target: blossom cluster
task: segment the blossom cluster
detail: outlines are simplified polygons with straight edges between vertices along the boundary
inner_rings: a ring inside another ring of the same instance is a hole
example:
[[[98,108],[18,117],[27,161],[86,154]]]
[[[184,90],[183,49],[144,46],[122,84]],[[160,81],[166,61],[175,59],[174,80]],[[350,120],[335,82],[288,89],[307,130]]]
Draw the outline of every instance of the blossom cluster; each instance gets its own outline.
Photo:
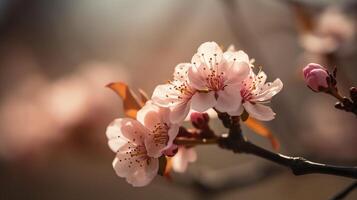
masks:
[[[245,52],[236,50],[232,47],[225,52],[214,42],[207,42],[200,45],[197,51],[193,56],[191,62],[178,64],[175,68],[172,80],[156,87],[151,98],[137,113],[136,120],[127,118],[116,119],[109,125],[106,132],[110,147],[117,155],[113,162],[113,166],[118,176],[125,178],[132,186],[144,186],[151,182],[158,172],[160,156],[172,156],[173,169],[178,172],[183,172],[187,168],[187,164],[196,160],[196,154],[193,148],[187,148],[173,143],[178,134],[180,127],[190,111],[204,112],[213,107],[217,112],[226,113],[232,116],[240,116],[244,111],[257,120],[268,121],[274,119],[275,114],[271,108],[266,105],[271,99],[276,94],[282,89],[283,85],[279,78],[272,82],[266,82],[267,76],[261,69],[255,74],[253,63]]]

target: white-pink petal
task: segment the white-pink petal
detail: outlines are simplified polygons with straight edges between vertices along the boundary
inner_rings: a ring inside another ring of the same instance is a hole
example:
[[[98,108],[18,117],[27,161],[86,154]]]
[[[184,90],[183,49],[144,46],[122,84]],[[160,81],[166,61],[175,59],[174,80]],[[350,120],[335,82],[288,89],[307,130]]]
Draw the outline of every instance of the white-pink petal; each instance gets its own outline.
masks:
[[[210,72],[206,66],[202,66],[198,67],[195,67],[189,68],[188,73],[188,77],[189,85],[197,90],[207,90],[209,89],[207,86],[206,78],[209,74]]]
[[[217,105],[216,103],[215,108],[221,112],[229,112],[237,110],[240,106],[241,104],[242,98],[240,94],[240,86],[238,85],[228,85],[222,90],[217,92],[218,96],[217,101]]]
[[[159,162],[157,158],[151,158],[151,159],[147,161],[147,165],[146,167],[136,171],[132,173],[127,175],[126,178],[127,182],[131,184],[132,186],[137,187],[142,187],[147,185],[154,179],[157,174],[159,166]],[[119,165],[117,163],[115,166],[113,162],[113,164],[114,168],[117,173]]]
[[[148,134],[149,130],[148,130],[141,124],[137,121],[129,118],[119,118],[121,119],[116,119],[107,127],[106,131],[106,135],[108,139],[108,144],[110,148],[113,152],[117,152],[121,149],[120,148],[129,143],[138,144],[143,143],[145,135]]]
[[[183,122],[187,116],[190,110],[191,104],[191,100],[186,103],[178,104],[177,106],[173,107],[172,107],[170,115],[170,119],[172,123],[176,123],[179,124]]]
[[[197,158],[197,154],[194,148],[191,148],[179,147],[177,154],[172,158],[172,166],[174,171],[177,172],[181,173],[185,172],[190,162],[195,162]]]
[[[237,110],[227,112],[229,115],[234,116],[239,116],[243,113],[244,109],[244,107],[242,103],[238,108],[239,109],[235,109]]]
[[[226,82],[225,80],[225,84],[239,84],[248,77],[249,74],[251,69],[248,62],[243,62],[233,61],[231,65],[232,66],[228,68]]]
[[[174,80],[177,80],[183,82],[187,81],[187,77],[188,69],[192,67],[192,64],[190,63],[182,63],[178,64],[175,68],[173,76],[174,76]]]
[[[179,103],[179,99],[178,98],[179,94],[178,91],[174,90],[172,85],[170,84],[164,84],[156,86],[156,87],[151,98],[154,103],[160,106],[165,107],[174,106],[178,104]]]
[[[194,94],[191,100],[191,108],[199,112],[204,112],[210,108],[214,107],[216,105],[217,101],[215,97],[215,92],[213,91],[209,91],[211,92],[198,92]]]
[[[221,62],[223,53],[222,50],[217,43],[213,42],[206,42],[202,44],[198,47],[197,53],[201,58],[201,62],[206,64],[207,66],[214,65],[216,64],[214,63],[219,63]]]
[[[165,107],[161,107],[156,105],[151,101],[148,101],[137,113],[137,120],[142,123],[145,127],[152,131],[158,123],[168,123],[171,121],[169,120],[170,114],[170,109]]]
[[[275,114],[271,108],[267,106],[261,104],[255,103],[257,104],[253,104],[249,102],[244,102],[243,105],[245,109],[249,114],[252,117],[259,120],[264,121],[269,121],[275,118]]]
[[[281,91],[283,87],[283,84],[281,80],[279,79],[277,79],[271,83],[268,83],[261,87],[261,91],[259,91],[259,94],[255,96],[253,96],[253,101],[265,101],[269,100],[275,95]]]

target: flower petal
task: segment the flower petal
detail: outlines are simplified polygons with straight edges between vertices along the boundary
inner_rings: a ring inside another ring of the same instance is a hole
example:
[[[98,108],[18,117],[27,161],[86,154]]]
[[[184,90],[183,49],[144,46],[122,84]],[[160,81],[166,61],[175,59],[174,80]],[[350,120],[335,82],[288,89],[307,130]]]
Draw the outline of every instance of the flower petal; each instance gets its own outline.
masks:
[[[227,71],[227,82],[226,80],[225,84],[241,84],[241,82],[247,78],[250,72],[251,68],[250,68],[248,63],[246,62],[241,62],[233,61],[230,68]]]
[[[115,152],[119,152],[120,148],[129,143],[131,143],[135,145],[143,143],[144,139],[144,136],[149,133],[149,130],[147,129],[137,121],[129,118],[123,118],[119,119],[116,119],[108,126],[106,131],[106,135],[108,139],[108,144],[111,150]]]
[[[230,63],[232,63],[234,61],[241,62],[245,62],[249,64],[250,62],[249,57],[245,52],[241,50],[237,51],[234,50],[234,46],[233,45],[233,49],[228,49],[226,50],[228,51],[224,52],[223,57]]]
[[[256,83],[256,88],[259,89],[263,87],[264,86],[267,79],[267,75],[262,71],[258,71],[260,72],[256,75],[255,79]]]
[[[259,120],[264,121],[269,121],[275,118],[275,114],[271,108],[267,106],[260,104],[253,104],[249,102],[244,102],[243,105],[245,109],[249,114],[252,117]]]
[[[155,177],[157,174],[159,166],[159,162],[157,158],[152,158],[147,161],[148,163],[145,168],[136,171],[132,174],[128,176],[127,177],[126,179],[128,183],[129,183],[135,187],[140,187],[148,185]]]
[[[119,177],[127,177],[134,173],[135,171],[142,170],[146,168],[148,164],[146,160],[151,158],[146,155],[146,150],[144,144],[138,145],[137,145],[128,144],[122,147],[121,147],[112,163],[114,169]]]
[[[237,110],[227,112],[229,115],[234,116],[239,116],[243,113],[244,109],[243,104],[242,104],[237,108],[239,109],[235,109]]]
[[[198,90],[207,90],[208,88],[206,85],[206,79],[204,79],[208,76],[209,70],[205,68],[207,67],[200,67],[202,66],[196,67],[195,66],[188,69],[188,75],[189,85]]]
[[[178,99],[179,93],[178,91],[174,89],[172,84],[164,84],[156,86],[152,96],[152,101],[156,104],[163,107],[167,107],[177,105],[180,101],[179,97]]]
[[[201,63],[205,63],[205,65],[209,67],[213,66],[217,63],[219,63],[221,62],[223,53],[222,50],[217,43],[213,42],[206,42],[202,44],[198,47],[197,53],[200,58]]]
[[[173,142],[177,135],[178,135],[179,129],[180,126],[176,124],[172,124],[170,127],[169,131],[168,132],[169,139],[167,144],[166,148],[163,149],[166,150],[170,148],[171,148],[171,147],[173,144]]]
[[[171,122],[179,124],[183,122],[187,116],[190,110],[191,105],[191,101],[186,102],[188,103],[183,103],[176,106],[171,109],[170,118]]]
[[[192,64],[190,63],[182,63],[178,64],[175,68],[174,74],[173,75],[175,80],[180,80],[178,81],[185,82],[187,79],[188,69],[192,67]]]
[[[137,113],[137,120],[143,124],[143,125],[151,131],[153,130],[158,123],[161,123],[168,122],[169,124],[170,108],[160,107],[156,105],[151,101],[148,101]]]
[[[215,106],[217,102],[215,97],[215,93],[212,91],[210,92],[198,92],[193,95],[191,101],[192,101],[191,104],[192,109],[193,109],[199,112],[204,112],[210,108],[214,107]]]
[[[193,162],[196,161],[197,157],[197,154],[194,148],[191,148],[179,147],[177,154],[172,158],[172,164],[173,170],[179,173],[182,173],[186,171],[187,167],[189,162]]]
[[[258,95],[254,96],[253,97],[252,101],[260,101],[260,102],[269,100],[275,95],[280,92],[283,87],[283,84],[281,80],[279,79],[277,79],[271,83],[268,83],[264,85],[261,89],[261,90]]]
[[[234,111],[238,109],[238,108],[241,104],[242,98],[240,93],[240,89],[239,85],[227,85],[224,89],[217,92],[218,96],[217,101],[217,105],[216,103],[215,108],[221,112],[225,112]]]

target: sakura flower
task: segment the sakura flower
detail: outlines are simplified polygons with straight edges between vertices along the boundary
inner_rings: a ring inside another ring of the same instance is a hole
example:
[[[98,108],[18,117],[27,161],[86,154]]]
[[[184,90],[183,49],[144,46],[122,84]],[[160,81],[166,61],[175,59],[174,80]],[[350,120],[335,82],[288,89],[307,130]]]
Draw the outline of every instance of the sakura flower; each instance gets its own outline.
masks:
[[[262,104],[268,103],[272,97],[282,90],[283,84],[280,79],[276,79],[275,81],[266,83],[267,76],[263,71],[259,71],[257,75],[252,71],[251,71],[249,76],[242,82],[242,88],[240,89],[240,93],[242,97],[242,105],[234,112],[228,114],[235,115],[240,115],[244,108],[248,112],[250,116],[256,119],[264,121],[268,121],[274,119],[275,114],[271,108]]]
[[[181,173],[185,172],[189,163],[191,162],[195,162],[197,158],[197,154],[194,148],[188,148],[181,146],[178,149],[178,151],[174,157],[173,155],[172,162],[172,167],[174,171]]]
[[[145,128],[142,124],[135,120],[127,118],[114,120],[107,128],[106,133],[108,140],[108,144],[112,151],[117,153],[115,158],[113,162],[113,167],[119,177],[126,178],[127,182],[136,187],[144,186],[150,183],[156,175],[158,171],[159,163],[158,158],[155,158],[148,155],[147,149],[145,145],[145,135],[149,134],[149,130]]]
[[[160,107],[156,105],[151,101],[149,101],[137,112],[137,120],[142,123],[148,132],[146,136],[145,143],[147,150],[148,155],[152,157],[160,157],[164,151],[168,149],[173,145],[173,141],[177,135],[179,130],[179,125],[170,122],[170,108]]]
[[[178,123],[183,121],[189,112],[191,107],[191,99],[194,94],[197,91],[188,84],[187,74],[187,70],[191,67],[191,63],[181,63],[175,67],[175,71],[173,75],[173,81],[169,81],[169,83],[157,86],[154,91],[152,97],[153,102],[158,105],[164,107],[169,107],[171,110],[170,118],[172,122]]]
[[[224,53],[222,51],[220,47],[214,42],[206,42],[199,47],[197,52],[193,57],[191,62],[193,66],[188,69],[188,77],[190,85],[197,90],[196,94],[192,96],[192,108],[199,112],[203,112],[212,107],[213,107],[222,112],[227,112],[236,110],[240,106],[241,98],[240,93],[235,91],[240,87],[242,81],[249,75],[250,66],[248,55],[241,51],[234,51],[230,50]]]

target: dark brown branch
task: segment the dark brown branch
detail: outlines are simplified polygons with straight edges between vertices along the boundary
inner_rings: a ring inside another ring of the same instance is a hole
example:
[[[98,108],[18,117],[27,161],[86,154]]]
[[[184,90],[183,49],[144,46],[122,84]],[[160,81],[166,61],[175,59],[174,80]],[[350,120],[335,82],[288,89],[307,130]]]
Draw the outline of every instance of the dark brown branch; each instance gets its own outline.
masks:
[[[357,188],[357,181],[354,181],[352,184],[348,185],[349,186],[345,188],[340,192],[330,199],[333,200],[342,200],[344,198],[352,191],[356,188]]]
[[[256,145],[239,136],[240,134],[234,136],[230,135],[224,135],[218,138],[208,139],[192,139],[178,138],[175,140],[175,144],[182,145],[192,145],[213,144],[217,144],[222,148],[231,150],[236,153],[245,153],[254,155],[273,162],[291,169],[294,175],[302,175],[318,173],[321,174],[328,174],[332,175],[348,177],[357,179],[357,167],[350,167],[329,165],[320,163],[313,162],[301,157],[292,157],[272,152]]]
[[[301,157],[292,157],[279,154],[269,151],[254,144],[248,141],[244,140],[232,140],[229,136],[220,138],[219,143],[221,147],[232,150],[233,152],[240,153],[244,153],[251,154],[276,163],[283,166],[288,167],[291,169],[294,175],[301,175],[317,173],[322,174],[327,174],[348,177],[357,179],[357,167],[351,167],[337,166],[324,164],[313,162]]]
[[[198,139],[176,138],[174,143],[180,145],[190,145],[188,146],[203,144],[218,144],[222,148],[226,149],[231,150],[236,153],[245,153],[254,155],[273,162],[291,169],[294,175],[299,175],[312,174],[316,173],[333,175],[347,177],[357,179],[357,167],[350,167],[329,165],[320,163],[313,162],[301,157],[292,157],[281,154],[275,153],[258,146],[250,142],[243,136],[240,125],[240,117],[231,117],[226,114],[218,112],[220,120],[221,120],[225,127],[229,128],[229,133],[221,136],[208,139]]]

